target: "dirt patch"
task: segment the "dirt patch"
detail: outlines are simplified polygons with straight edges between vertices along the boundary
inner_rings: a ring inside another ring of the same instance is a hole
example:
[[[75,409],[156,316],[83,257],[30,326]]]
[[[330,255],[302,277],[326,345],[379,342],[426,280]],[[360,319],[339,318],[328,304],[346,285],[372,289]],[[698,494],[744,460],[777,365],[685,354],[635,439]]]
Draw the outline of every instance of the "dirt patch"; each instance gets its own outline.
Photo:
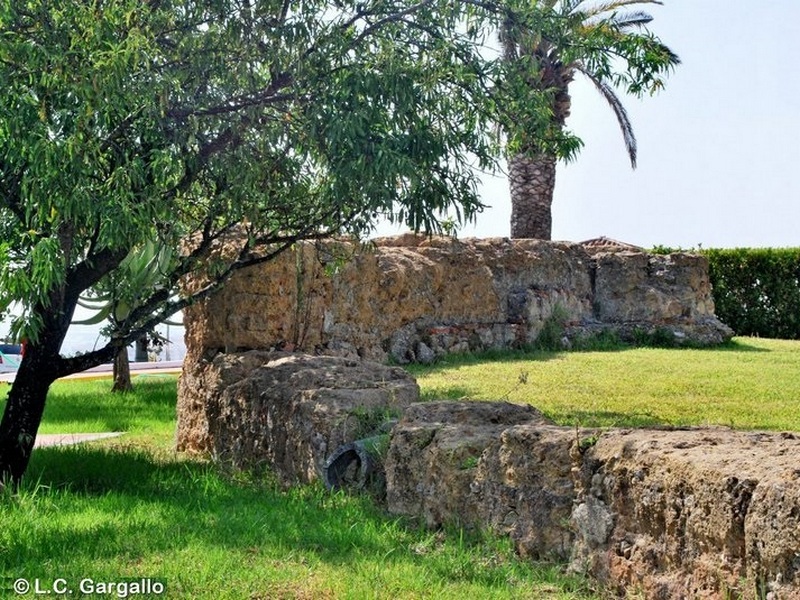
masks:
[[[38,435],[34,444],[34,448],[42,447],[46,447],[70,445],[116,437],[123,435],[123,432],[107,432],[105,433],[84,433],[62,434],[52,434]]]

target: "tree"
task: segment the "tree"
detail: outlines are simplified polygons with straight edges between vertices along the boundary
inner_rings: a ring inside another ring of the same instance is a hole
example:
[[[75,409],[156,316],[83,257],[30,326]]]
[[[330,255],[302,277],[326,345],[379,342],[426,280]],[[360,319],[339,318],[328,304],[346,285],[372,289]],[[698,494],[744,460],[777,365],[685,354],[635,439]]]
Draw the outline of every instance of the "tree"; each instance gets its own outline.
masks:
[[[190,2],[125,0],[55,3],[33,0],[0,4],[0,307],[20,307],[11,330],[31,342],[6,401],[0,428],[0,480],[18,485],[26,469],[52,381],[107,361],[161,320],[218,289],[237,268],[269,260],[299,240],[365,232],[381,214],[408,224],[413,230],[437,230],[439,216],[453,210],[460,220],[472,218],[480,209],[473,167],[492,168],[498,151],[490,124],[498,119],[493,97],[498,63],[482,56],[478,49],[502,11],[490,1],[400,0],[201,0]],[[102,348],[74,357],[61,356],[60,349],[80,295],[114,280],[127,256],[148,241],[176,250],[159,286],[137,297]],[[178,285],[186,275],[203,270],[206,283],[181,296]]]
[[[72,322],[76,324],[95,325],[106,322],[103,332],[114,338],[116,332],[122,330],[132,307],[137,305],[142,298],[153,291],[164,287],[163,279],[169,276],[175,253],[174,249],[148,240],[142,245],[132,249],[116,270],[101,281],[78,300],[78,305],[94,311],[93,315],[86,319]],[[127,346],[118,347],[113,364],[113,392],[127,392],[133,389],[131,377]],[[135,340],[137,360],[146,360],[147,346],[150,338],[159,339],[154,330],[149,330]],[[141,346],[144,346],[144,358],[140,359]]]
[[[654,93],[665,85],[663,77],[679,63],[679,58],[646,28],[653,18],[643,11],[625,11],[628,6],[646,4],[663,4],[657,0],[611,0],[592,4],[584,0],[533,0],[532,8],[540,17],[523,22],[510,17],[503,23],[500,35],[504,56],[508,69],[506,87],[530,86],[548,95],[548,111],[532,110],[520,103],[510,111],[511,119],[503,123],[508,139],[507,157],[512,207],[511,238],[551,239],[551,209],[558,159],[573,159],[582,142],[564,128],[571,106],[569,86],[578,72],[591,81],[613,110],[621,130],[632,167],[636,166],[637,147],[632,125],[617,93],[618,89],[638,97],[646,93]]]

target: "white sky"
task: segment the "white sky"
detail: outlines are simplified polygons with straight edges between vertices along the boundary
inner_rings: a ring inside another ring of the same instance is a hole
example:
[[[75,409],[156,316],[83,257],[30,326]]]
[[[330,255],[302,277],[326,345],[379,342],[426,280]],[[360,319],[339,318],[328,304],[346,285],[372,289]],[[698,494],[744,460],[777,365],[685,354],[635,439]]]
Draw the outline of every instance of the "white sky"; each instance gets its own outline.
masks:
[[[668,79],[666,89],[653,97],[623,99],[638,138],[638,169],[632,171],[613,112],[590,84],[577,78],[571,87],[574,105],[568,125],[586,144],[574,163],[559,166],[553,209],[553,239],[580,241],[603,235],[649,248],[657,244],[686,247],[800,247],[800,182],[794,170],[800,170],[800,28],[800,0],[770,0],[756,3],[743,0],[665,0],[665,6],[644,6],[655,18],[650,27],[683,61]],[[486,177],[482,191],[483,201],[491,207],[478,216],[477,224],[461,229],[459,237],[509,235],[510,204],[506,179]],[[380,234],[394,233],[391,229],[381,228]]]

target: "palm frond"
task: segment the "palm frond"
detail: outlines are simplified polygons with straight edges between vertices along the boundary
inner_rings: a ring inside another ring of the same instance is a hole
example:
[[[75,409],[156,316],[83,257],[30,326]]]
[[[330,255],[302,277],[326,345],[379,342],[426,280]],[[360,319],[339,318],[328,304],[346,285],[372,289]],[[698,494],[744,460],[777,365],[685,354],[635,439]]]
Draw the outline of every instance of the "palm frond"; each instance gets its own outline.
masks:
[[[621,8],[634,5],[647,4],[663,5],[663,0],[614,0],[607,2],[603,2],[595,6],[593,6],[583,10],[583,11],[587,18],[597,16],[601,14]]]
[[[563,0],[561,7],[561,11],[565,14],[570,14],[577,10],[578,8],[585,0]]]
[[[589,79],[611,107],[616,117],[623,136],[626,149],[630,159],[632,168],[636,169],[637,161],[637,143],[631,122],[629,118],[626,110],[616,93],[613,87],[606,82],[598,78],[589,71],[585,69],[582,65],[578,65],[576,69]]]
[[[669,68],[673,68],[681,63],[680,57],[667,46],[665,44],[659,43],[658,46],[658,51],[664,53],[667,57],[667,61]]]
[[[640,29],[646,27],[654,18],[653,16],[643,12],[638,12],[634,13],[614,13],[610,16],[604,15],[597,15],[584,20],[582,25],[588,29],[594,27],[600,27],[604,26],[609,27],[620,33],[631,33],[631,29]]]
[[[650,23],[654,18],[653,16],[642,11],[635,11],[637,12],[625,13],[615,13],[608,19],[608,23],[620,30],[630,29],[636,27],[643,27]]]

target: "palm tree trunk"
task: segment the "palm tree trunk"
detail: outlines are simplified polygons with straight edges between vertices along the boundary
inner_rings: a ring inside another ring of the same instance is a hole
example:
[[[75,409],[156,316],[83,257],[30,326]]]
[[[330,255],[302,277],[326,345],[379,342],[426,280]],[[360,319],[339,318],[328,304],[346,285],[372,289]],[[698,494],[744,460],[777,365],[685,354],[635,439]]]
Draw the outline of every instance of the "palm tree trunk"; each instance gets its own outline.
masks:
[[[137,362],[148,362],[148,337],[146,334],[139,337],[135,342],[135,353],[134,360]]]
[[[114,360],[113,367],[113,381],[112,392],[128,392],[133,390],[127,347],[123,346],[119,350]]]
[[[547,240],[551,239],[552,218],[551,211],[555,182],[557,158],[553,156],[543,155],[530,156],[519,154],[509,158],[509,178],[512,208],[511,223],[511,238],[531,238]]]

